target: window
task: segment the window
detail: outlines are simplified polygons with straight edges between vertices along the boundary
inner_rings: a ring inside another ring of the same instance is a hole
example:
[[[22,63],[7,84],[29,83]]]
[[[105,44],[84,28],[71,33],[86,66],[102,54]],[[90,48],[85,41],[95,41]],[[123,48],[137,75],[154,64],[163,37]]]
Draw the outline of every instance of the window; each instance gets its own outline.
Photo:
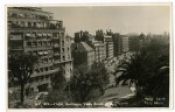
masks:
[[[42,42],[38,42],[38,46],[42,46]]]
[[[36,26],[36,22],[33,23],[34,28],[36,28],[37,24]]]
[[[40,72],[39,69],[35,69],[35,72],[38,73]]]
[[[71,67],[70,69],[70,73],[72,71]]]
[[[48,71],[48,67],[47,68],[46,66],[45,71]]]
[[[43,68],[40,68],[40,71],[43,72]]]
[[[36,41],[35,43],[34,41],[32,44],[32,47],[36,47],[37,45]]]
[[[31,27],[32,26],[31,22],[28,22],[28,27]]]
[[[64,32],[60,33],[63,35],[61,36],[64,36]]]
[[[51,42],[47,42],[47,46],[50,46],[51,44]]]
[[[63,56],[63,60],[65,60],[65,56]]]
[[[15,49],[19,49],[23,48],[23,41],[12,41],[14,42],[10,41],[10,44],[9,44],[11,48]]]
[[[33,55],[37,55],[37,51],[33,51]]]
[[[50,70],[54,70],[54,67],[52,66],[51,65]]]
[[[64,41],[62,41],[62,45],[64,45]]]
[[[53,33],[53,37],[57,37],[57,33]]]
[[[44,45],[42,46],[47,46],[47,42],[43,42]]]

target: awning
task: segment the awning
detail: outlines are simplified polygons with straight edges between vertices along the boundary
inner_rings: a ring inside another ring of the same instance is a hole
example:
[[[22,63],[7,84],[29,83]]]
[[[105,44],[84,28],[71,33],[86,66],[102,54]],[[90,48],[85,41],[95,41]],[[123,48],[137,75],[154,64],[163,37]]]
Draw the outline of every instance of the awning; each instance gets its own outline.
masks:
[[[47,34],[43,33],[43,36],[47,36]]]
[[[46,51],[42,53],[46,54],[45,55],[49,53]]]
[[[55,44],[54,47],[59,47],[59,45],[57,44]]]
[[[31,34],[29,33],[27,33],[26,36],[31,37]]]
[[[43,55],[43,52],[41,51],[37,53],[40,55]]]
[[[39,33],[40,34],[35,34],[40,37],[43,35]]]
[[[24,17],[24,14],[19,14],[20,17]]]
[[[47,34],[47,36],[51,37],[53,35],[51,34]]]

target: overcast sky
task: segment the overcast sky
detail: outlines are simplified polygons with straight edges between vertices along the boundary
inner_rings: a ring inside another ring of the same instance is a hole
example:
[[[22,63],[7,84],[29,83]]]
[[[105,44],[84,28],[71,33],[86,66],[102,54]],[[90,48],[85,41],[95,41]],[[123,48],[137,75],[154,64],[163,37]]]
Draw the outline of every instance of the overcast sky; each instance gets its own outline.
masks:
[[[170,18],[170,7],[166,6],[115,6],[111,7],[107,6],[103,6],[98,7],[47,7],[43,8],[43,10],[52,12],[55,19],[59,20],[63,20],[63,23],[66,29],[66,31],[69,35],[73,36],[75,32],[82,30],[86,30],[90,32],[91,34],[95,34],[96,29],[102,29],[105,31],[106,29],[110,29],[114,32],[118,32],[122,34],[135,33],[142,33],[140,32],[146,33],[150,33],[148,32],[159,34],[157,33],[169,32]]]

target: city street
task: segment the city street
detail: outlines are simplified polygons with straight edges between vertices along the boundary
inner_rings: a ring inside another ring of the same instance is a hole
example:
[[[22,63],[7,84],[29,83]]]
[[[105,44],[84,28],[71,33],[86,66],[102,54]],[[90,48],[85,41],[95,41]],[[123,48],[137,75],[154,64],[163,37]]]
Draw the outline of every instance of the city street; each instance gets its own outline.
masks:
[[[110,79],[110,83],[108,87],[105,91],[105,94],[96,101],[100,102],[102,102],[100,101],[104,102],[114,99],[124,97],[132,93],[129,86],[127,85],[123,86],[123,85],[116,86],[115,81],[116,74],[114,77],[114,74],[113,74],[117,68],[116,68],[119,64],[120,61],[126,58],[126,59],[130,59],[128,58],[133,54],[131,53],[125,53],[127,54],[123,54],[117,57],[114,57],[113,61],[110,62],[106,64],[106,67],[108,71],[111,74],[109,74],[110,76],[109,81]]]

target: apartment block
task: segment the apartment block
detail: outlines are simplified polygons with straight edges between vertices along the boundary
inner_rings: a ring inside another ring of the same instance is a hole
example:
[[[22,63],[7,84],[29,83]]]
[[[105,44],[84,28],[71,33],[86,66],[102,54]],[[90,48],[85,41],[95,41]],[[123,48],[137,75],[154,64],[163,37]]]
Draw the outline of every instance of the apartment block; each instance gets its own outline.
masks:
[[[122,52],[125,53],[129,51],[129,37],[126,35],[121,35],[122,39]]]
[[[75,64],[73,64],[75,68],[81,65],[86,65],[87,67],[91,67],[91,66],[95,61],[95,52],[93,48],[91,46],[84,42],[75,42],[77,43],[73,43],[71,46],[72,50],[73,63]]]
[[[35,66],[34,72],[31,76],[30,83],[29,81],[30,90],[35,92],[40,91],[47,91],[47,90],[50,86],[51,81],[50,77],[55,74],[61,69],[59,68],[63,68],[65,77],[68,78],[70,77],[72,69],[72,63],[70,47],[70,37],[66,36],[65,33],[65,29],[63,26],[63,21],[53,20],[53,16],[52,13],[44,11],[40,8],[30,7],[11,7],[9,8],[8,9],[8,41],[9,45],[8,49],[9,55],[17,54],[23,52],[30,52],[38,56],[39,59],[37,64]]]
[[[103,62],[106,58],[106,44],[100,41],[92,41],[92,45],[95,51],[95,61],[98,62]]]
[[[106,45],[106,58],[109,59],[113,58],[114,56],[114,46],[112,38],[112,36],[104,35],[104,42]]]

